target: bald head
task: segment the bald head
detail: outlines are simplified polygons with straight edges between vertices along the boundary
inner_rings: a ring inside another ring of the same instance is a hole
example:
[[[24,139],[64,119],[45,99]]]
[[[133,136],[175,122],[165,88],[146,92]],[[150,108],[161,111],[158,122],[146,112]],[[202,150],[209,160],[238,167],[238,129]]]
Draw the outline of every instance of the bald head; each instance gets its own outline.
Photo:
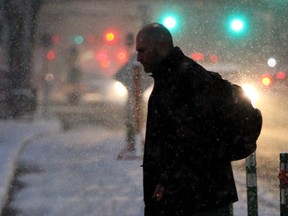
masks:
[[[167,46],[171,48],[173,48],[173,42],[171,33],[170,33],[166,27],[161,24],[157,23],[152,23],[145,26],[139,31],[138,35],[140,35],[144,37],[147,41],[148,42],[156,44],[159,43],[166,43]]]
[[[146,72],[153,72],[153,70],[164,58],[168,56],[174,47],[173,42],[172,36],[166,27],[161,24],[157,23],[152,23],[143,27],[138,33],[136,39],[136,49],[138,53],[137,60],[141,62]]]

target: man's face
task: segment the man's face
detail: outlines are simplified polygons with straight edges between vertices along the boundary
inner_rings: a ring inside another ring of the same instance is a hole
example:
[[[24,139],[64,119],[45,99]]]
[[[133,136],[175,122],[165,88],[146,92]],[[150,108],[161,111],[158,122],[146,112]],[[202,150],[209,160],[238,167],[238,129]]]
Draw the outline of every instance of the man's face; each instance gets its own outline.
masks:
[[[146,36],[140,33],[141,34],[137,35],[136,42],[136,51],[138,52],[137,57],[137,61],[138,61],[143,65],[145,72],[149,73],[150,72],[151,72],[156,68],[159,61],[160,57],[157,51],[157,49],[155,44],[144,37]]]

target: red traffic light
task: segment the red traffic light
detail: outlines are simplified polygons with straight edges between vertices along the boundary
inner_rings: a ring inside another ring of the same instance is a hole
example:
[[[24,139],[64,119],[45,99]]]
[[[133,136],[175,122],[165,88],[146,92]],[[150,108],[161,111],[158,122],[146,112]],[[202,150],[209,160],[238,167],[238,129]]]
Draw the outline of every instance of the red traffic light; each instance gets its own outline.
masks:
[[[46,59],[49,61],[53,61],[55,59],[56,55],[54,51],[50,50],[46,53]]]
[[[282,80],[286,78],[286,73],[282,71],[280,71],[276,74],[276,78],[280,80]]]

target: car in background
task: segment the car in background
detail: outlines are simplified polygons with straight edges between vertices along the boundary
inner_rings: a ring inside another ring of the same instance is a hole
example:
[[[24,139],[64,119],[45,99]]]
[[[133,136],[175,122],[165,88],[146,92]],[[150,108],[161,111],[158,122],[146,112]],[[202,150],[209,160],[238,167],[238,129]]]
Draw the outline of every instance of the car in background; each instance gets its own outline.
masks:
[[[52,91],[51,96],[51,101],[52,105],[51,109],[58,117],[61,120],[64,131],[72,127],[85,123],[102,124],[112,126],[123,123],[127,98],[127,89],[118,81],[110,77],[94,72],[84,72],[79,82],[77,83],[64,83]]]

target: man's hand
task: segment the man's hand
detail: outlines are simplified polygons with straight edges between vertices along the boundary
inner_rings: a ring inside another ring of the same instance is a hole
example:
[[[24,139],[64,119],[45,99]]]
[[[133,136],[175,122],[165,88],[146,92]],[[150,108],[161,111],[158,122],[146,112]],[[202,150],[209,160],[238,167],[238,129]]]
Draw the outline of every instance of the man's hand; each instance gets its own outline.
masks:
[[[160,184],[157,184],[154,192],[153,197],[154,199],[155,197],[156,201],[160,201],[163,197],[166,189],[165,188],[165,187]]]

